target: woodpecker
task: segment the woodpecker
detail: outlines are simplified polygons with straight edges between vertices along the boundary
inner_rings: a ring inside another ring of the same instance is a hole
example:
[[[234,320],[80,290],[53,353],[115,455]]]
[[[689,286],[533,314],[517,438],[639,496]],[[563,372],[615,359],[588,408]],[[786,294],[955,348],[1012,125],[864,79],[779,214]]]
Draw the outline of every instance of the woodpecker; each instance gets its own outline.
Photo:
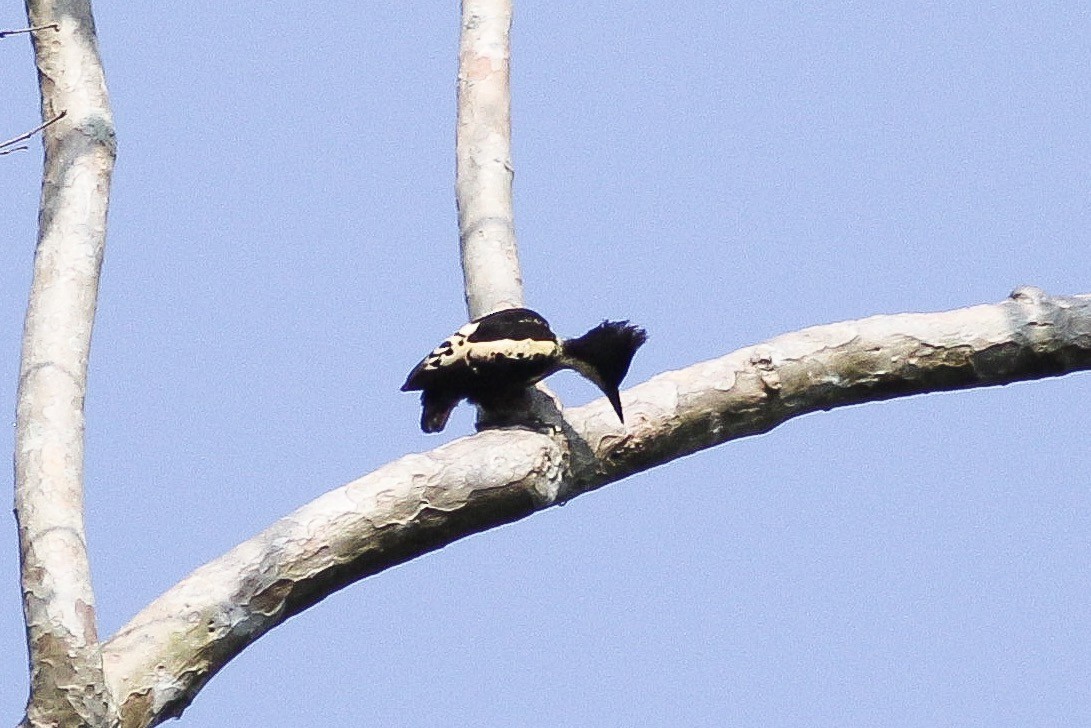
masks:
[[[620,419],[624,423],[619,389],[637,349],[645,343],[647,336],[645,330],[626,321],[606,321],[576,339],[558,339],[543,316],[527,308],[513,308],[495,312],[469,322],[440,344],[411,371],[401,391],[422,391],[421,429],[428,434],[443,430],[453,410],[463,398],[489,408],[521,396],[524,390],[561,369],[572,369],[591,381],[605,394]]]

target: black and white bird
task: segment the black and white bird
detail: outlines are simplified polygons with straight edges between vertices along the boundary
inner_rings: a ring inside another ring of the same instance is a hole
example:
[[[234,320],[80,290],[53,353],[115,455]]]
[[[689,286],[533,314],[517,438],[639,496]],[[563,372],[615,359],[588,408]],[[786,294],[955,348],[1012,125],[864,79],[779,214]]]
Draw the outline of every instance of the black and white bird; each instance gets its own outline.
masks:
[[[525,389],[561,369],[572,369],[589,379],[606,395],[620,419],[624,423],[619,389],[637,349],[647,340],[646,331],[625,321],[606,321],[576,339],[559,339],[542,316],[526,308],[512,308],[492,313],[466,324],[427,355],[408,375],[402,391],[422,391],[421,429],[427,433],[439,432],[444,428],[453,410],[463,398],[488,408],[522,397]]]

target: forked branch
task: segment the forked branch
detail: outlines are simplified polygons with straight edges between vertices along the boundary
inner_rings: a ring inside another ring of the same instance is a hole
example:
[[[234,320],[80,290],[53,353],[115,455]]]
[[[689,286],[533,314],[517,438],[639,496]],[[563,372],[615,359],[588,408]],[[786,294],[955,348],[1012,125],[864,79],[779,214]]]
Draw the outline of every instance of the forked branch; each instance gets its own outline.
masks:
[[[931,314],[891,315],[810,328],[651,379],[623,394],[628,427],[622,428],[605,399],[565,412],[565,425],[556,431],[493,430],[460,439],[426,453],[406,456],[319,498],[193,573],[147,607],[105,644],[106,673],[128,727],[150,725],[180,713],[210,677],[251,642],[281,622],[350,583],[480,531],[527,516],[643,470],[711,446],[766,431],[805,413],[920,393],[1004,384],[1091,369],[1091,296],[1051,298],[1036,289],[1022,288],[1002,303]]]

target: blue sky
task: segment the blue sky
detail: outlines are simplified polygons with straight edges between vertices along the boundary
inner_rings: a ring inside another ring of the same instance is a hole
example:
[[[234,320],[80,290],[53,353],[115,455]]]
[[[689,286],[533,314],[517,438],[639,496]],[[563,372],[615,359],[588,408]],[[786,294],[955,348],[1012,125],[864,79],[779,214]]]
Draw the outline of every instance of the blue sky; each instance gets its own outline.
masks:
[[[507,527],[476,536],[343,590],[264,637],[208,684],[179,725],[608,726],[793,726],[1078,725],[1090,723],[1091,474],[1086,427],[1091,378],[1081,375],[995,389],[919,397],[807,416],[766,434],[689,457]],[[1091,292],[1088,232],[1091,215],[1091,17],[1084,3],[621,3],[519,3],[513,67],[517,223],[528,303],[568,335],[608,318],[632,318],[651,333],[630,374],[631,383],[808,325],[885,313],[938,310],[1000,300],[1021,283],[1059,294]],[[87,516],[101,632],[108,635],[177,579],[301,504],[406,452],[424,450],[472,430],[472,409],[463,406],[440,437],[419,433],[417,397],[397,391],[411,365],[464,320],[453,191],[457,3],[331,3],[318,6],[269,1],[254,7],[197,2],[95,7],[119,136],[118,158],[88,397]],[[0,266],[0,411],[13,412],[20,331],[33,254],[41,145],[0,160],[5,265]],[[26,677],[13,518],[0,520],[0,715],[16,721],[25,700]],[[0,138],[38,123],[37,91],[27,39],[0,40]],[[587,382],[562,374],[550,382],[573,405],[597,395]],[[0,25],[19,28],[26,20],[10,7]]]

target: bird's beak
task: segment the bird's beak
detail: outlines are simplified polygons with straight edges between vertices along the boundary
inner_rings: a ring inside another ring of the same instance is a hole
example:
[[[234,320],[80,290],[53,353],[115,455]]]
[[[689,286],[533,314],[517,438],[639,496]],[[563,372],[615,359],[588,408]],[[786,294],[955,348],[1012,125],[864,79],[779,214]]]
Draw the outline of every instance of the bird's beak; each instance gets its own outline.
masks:
[[[624,424],[624,420],[618,385],[605,382],[599,372],[593,368],[577,361],[572,367],[584,376],[602,391],[612,406],[620,421]]]
[[[611,389],[603,388],[604,393],[616,412],[620,421],[624,424],[624,420],[619,391],[616,387]]]

